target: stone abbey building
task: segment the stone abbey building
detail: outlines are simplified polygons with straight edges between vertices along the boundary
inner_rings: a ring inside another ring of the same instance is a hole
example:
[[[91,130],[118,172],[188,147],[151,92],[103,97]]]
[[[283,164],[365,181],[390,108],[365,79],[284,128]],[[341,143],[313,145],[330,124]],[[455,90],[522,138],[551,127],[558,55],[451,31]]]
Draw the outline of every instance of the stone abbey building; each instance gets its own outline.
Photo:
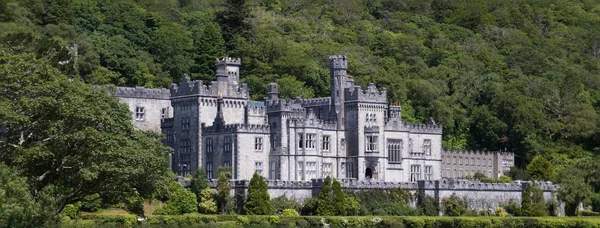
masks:
[[[310,99],[299,98],[292,100],[280,98],[278,85],[274,83],[268,84],[268,92],[264,101],[251,101],[246,83],[239,83],[241,59],[224,58],[217,60],[216,82],[191,81],[186,75],[179,84],[172,85],[170,89],[148,89],[140,87],[132,88],[118,87],[114,95],[129,107],[134,117],[134,124],[138,129],[160,131],[166,136],[164,143],[175,150],[170,157],[172,170],[183,177],[201,167],[205,169],[209,178],[216,178],[216,169],[221,166],[231,166],[234,179],[250,179],[254,171],[271,180],[292,180],[297,181],[323,178],[329,176],[340,179],[349,179],[391,182],[414,182],[418,180],[437,180],[442,178],[442,128],[431,119],[428,124],[412,124],[403,122],[401,118],[401,106],[389,105],[385,88],[379,89],[372,83],[365,88],[355,85],[353,79],[347,75],[348,62],[346,56],[329,56],[331,92],[329,97]],[[447,175],[458,179],[458,174]]]

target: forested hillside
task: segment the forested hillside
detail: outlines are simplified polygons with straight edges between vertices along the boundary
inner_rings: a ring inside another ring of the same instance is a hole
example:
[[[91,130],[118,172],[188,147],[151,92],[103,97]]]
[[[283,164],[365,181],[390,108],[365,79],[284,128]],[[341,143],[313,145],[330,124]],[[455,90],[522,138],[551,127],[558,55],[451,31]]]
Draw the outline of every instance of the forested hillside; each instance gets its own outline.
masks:
[[[349,56],[350,74],[363,86],[370,82],[387,88],[390,101],[402,103],[404,121],[424,122],[431,116],[444,127],[444,148],[506,150],[516,152],[517,165],[523,168],[537,156],[528,174],[536,175],[536,167],[541,179],[554,180],[561,170],[600,152],[600,2],[591,0],[567,1],[474,0],[470,1],[393,0],[359,1],[333,0],[248,0],[44,0],[1,0],[0,5],[0,37],[3,53],[32,52],[70,77],[83,79],[87,83],[126,86],[165,87],[189,73],[193,79],[211,80],[214,76],[214,59],[223,56],[241,57],[243,64],[242,80],[249,84],[254,99],[263,99],[267,83],[274,81],[280,84],[283,96],[293,98],[327,96],[329,86],[328,55],[344,54]],[[72,48],[76,44],[77,56]]]

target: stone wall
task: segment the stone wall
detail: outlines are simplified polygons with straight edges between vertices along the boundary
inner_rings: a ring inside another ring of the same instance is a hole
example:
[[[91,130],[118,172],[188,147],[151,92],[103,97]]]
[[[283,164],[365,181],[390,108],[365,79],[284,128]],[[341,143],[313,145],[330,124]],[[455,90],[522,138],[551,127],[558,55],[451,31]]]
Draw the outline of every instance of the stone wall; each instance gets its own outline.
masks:
[[[466,198],[468,203],[468,209],[474,209],[478,211],[489,209],[490,210],[495,210],[497,206],[507,205],[510,201],[521,203],[521,195],[529,181],[519,181],[508,183],[485,183],[474,181],[441,180],[437,181],[397,182],[379,182],[357,181],[353,179],[341,180],[342,188],[347,191],[361,191],[379,189],[405,189],[414,194],[419,192],[437,199],[441,206],[442,199],[449,197],[453,194],[462,198]],[[314,179],[310,181],[279,181],[267,180],[268,191],[272,199],[284,195],[301,203],[311,197],[318,197],[321,187],[323,183],[323,179]],[[555,192],[559,189],[559,186],[548,182],[534,182],[543,190],[545,201],[556,200]],[[232,194],[246,195],[249,180],[232,180]],[[559,215],[564,215],[564,209],[561,205],[558,212]],[[211,184],[214,189],[217,183],[215,179]]]

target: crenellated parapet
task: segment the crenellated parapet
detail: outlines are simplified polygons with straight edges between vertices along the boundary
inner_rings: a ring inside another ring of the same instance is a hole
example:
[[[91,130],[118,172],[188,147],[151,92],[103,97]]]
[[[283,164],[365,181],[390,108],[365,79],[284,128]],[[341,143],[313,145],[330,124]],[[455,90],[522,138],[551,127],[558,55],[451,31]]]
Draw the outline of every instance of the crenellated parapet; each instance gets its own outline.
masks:
[[[235,83],[223,82],[214,81],[209,84],[205,85],[202,80],[191,80],[186,75],[179,85],[173,83],[170,90],[171,96],[172,98],[187,96],[194,96],[217,97],[221,94],[223,98],[231,98],[248,99],[249,97],[248,89],[246,84],[241,84],[239,85]]]
[[[330,121],[322,120],[317,118],[312,110],[309,110],[308,114],[305,117],[297,118],[292,119],[290,123],[290,127],[297,128],[311,128],[322,129],[333,130],[337,129],[337,123],[334,121]]]
[[[329,97],[324,97],[322,98],[304,99],[302,101],[302,106],[305,107],[323,106],[327,106],[330,105],[331,101],[331,98]]]
[[[249,101],[247,106],[249,114],[255,116],[261,115],[261,116],[266,114],[266,108],[264,104],[264,102],[258,101]]]
[[[443,127],[441,125],[429,124],[417,124],[407,123],[399,121],[387,122],[385,126],[385,131],[398,131],[402,132],[419,133],[438,134],[442,134]]]
[[[443,150],[442,153],[445,154],[457,154],[476,155],[487,155],[494,154],[509,155],[513,155],[513,152],[503,151],[491,151],[471,150],[460,150],[450,149],[448,150]]]
[[[140,87],[116,87],[114,91],[113,96],[117,97],[128,98],[136,98],[157,99],[161,99],[168,100],[170,97],[170,91],[163,88],[159,89]]]
[[[370,83],[365,90],[359,86],[355,86],[354,88],[350,88],[345,90],[345,102],[361,102],[376,103],[380,103],[387,104],[387,92],[386,88],[379,90],[374,83]]]
[[[265,134],[269,134],[269,125],[251,124],[226,124],[221,127],[215,126],[209,126],[207,127],[203,122],[202,126],[202,130],[203,134],[224,133],[252,133]]]
[[[298,100],[281,99],[277,99],[275,100],[269,100],[265,101],[265,104],[267,113],[272,112],[296,112],[299,110],[304,110],[300,101],[299,103]]]

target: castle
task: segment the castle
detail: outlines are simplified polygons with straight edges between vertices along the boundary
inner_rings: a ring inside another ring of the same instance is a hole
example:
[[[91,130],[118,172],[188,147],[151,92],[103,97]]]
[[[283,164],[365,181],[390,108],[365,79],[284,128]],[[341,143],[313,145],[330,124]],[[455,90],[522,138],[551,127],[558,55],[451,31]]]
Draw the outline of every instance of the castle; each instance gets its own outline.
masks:
[[[328,176],[340,179],[381,182],[415,182],[419,180],[440,180],[442,176],[455,178],[464,177],[468,173],[446,172],[451,162],[441,162],[452,157],[443,157],[442,145],[442,128],[431,118],[427,124],[412,124],[404,122],[401,117],[401,107],[389,104],[385,88],[379,89],[372,83],[365,88],[356,85],[347,72],[348,66],[347,56],[329,56],[331,90],[329,97],[309,99],[298,98],[293,100],[279,98],[279,85],[270,83],[264,101],[251,101],[246,83],[239,83],[241,59],[225,58],[216,60],[216,80],[209,83],[201,81],[191,81],[186,75],[179,84],[173,84],[170,89],[155,89],[118,87],[114,95],[129,107],[134,117],[134,124],[138,129],[160,131],[166,136],[164,143],[176,151],[170,155],[170,167],[177,175],[184,176],[190,174],[200,167],[204,168],[209,178],[216,178],[216,169],[221,166],[232,167],[233,179],[250,179],[255,172],[270,180],[293,181],[307,181]],[[491,164],[506,164],[512,157],[508,156],[500,163],[497,157],[487,166],[478,168],[496,177],[501,174],[498,167]],[[456,170],[456,162],[452,168]]]

